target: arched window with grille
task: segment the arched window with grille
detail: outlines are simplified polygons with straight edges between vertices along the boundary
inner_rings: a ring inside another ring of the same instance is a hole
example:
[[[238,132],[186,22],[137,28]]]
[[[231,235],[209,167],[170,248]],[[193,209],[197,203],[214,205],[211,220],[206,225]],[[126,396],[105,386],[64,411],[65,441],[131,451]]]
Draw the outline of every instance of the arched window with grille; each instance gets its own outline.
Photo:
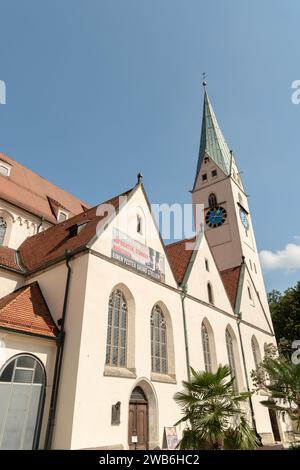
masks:
[[[127,337],[127,314],[128,310],[127,305],[126,298],[120,290],[114,290],[110,296],[109,300],[108,317],[107,334],[106,357],[106,365],[120,367],[126,367]]]
[[[212,358],[210,340],[208,331],[206,326],[203,322],[201,328],[202,339],[202,343],[204,359],[204,364],[206,372],[212,372]]]
[[[209,196],[208,200],[208,204],[210,208],[213,208],[217,206],[217,198],[215,194],[213,193],[212,192]]]
[[[228,328],[226,328],[226,345],[227,349],[228,361],[231,373],[232,378],[234,378],[233,386],[236,393],[238,392],[237,376],[237,372],[235,356],[234,349],[233,338]]]
[[[208,301],[210,304],[214,304],[214,300],[213,291],[212,287],[210,283],[208,283],[207,286],[208,297]]]
[[[7,224],[4,218],[2,217],[0,217],[0,246],[4,244],[5,234],[6,234]]]
[[[258,343],[255,337],[256,336],[252,336],[251,341],[251,345],[254,361],[255,367],[257,370],[260,363],[261,363],[261,359],[259,347]]]
[[[168,372],[167,343],[167,331],[165,318],[163,313],[159,305],[155,305],[152,310],[151,317],[151,352],[152,372],[167,374]]]

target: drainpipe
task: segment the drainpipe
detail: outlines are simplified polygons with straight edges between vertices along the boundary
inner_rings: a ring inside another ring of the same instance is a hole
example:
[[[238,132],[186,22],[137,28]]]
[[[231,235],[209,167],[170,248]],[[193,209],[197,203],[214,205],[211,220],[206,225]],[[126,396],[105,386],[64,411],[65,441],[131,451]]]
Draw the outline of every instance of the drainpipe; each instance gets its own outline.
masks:
[[[38,226],[37,227],[37,234],[39,233],[40,229],[43,225],[45,217],[43,215],[40,220],[40,222]]]
[[[70,283],[72,271],[70,264],[70,260],[72,256],[68,250],[65,253],[66,258],[67,276],[64,298],[62,316],[58,323],[60,326],[60,330],[59,334],[57,338],[57,349],[55,366],[54,373],[52,390],[49,414],[45,442],[45,449],[50,450],[52,445],[53,431],[54,429],[58,394],[60,382],[61,371],[64,348],[65,332],[64,328],[66,316],[68,301],[70,287]]]
[[[185,285],[182,289],[181,296],[182,309],[183,319],[184,332],[185,346],[186,358],[187,374],[187,378],[190,383],[191,378],[190,369],[189,351],[188,340],[187,327],[186,318],[185,305],[186,291],[186,287]]]
[[[241,347],[242,357],[244,369],[246,380],[247,391],[250,393],[250,388],[247,370],[245,355],[240,326],[241,318],[241,313],[238,314],[237,322],[239,337]],[[254,410],[252,399],[252,395],[249,398],[249,403],[250,407],[251,417],[253,428],[255,431],[258,436],[258,434]]]

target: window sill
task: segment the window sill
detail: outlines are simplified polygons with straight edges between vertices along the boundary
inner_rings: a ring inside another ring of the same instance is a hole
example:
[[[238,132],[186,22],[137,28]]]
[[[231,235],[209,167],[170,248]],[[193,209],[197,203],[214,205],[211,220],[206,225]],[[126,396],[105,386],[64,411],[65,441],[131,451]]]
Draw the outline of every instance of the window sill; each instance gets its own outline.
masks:
[[[109,377],[129,378],[136,379],[137,377],[135,369],[129,369],[124,367],[120,367],[108,366],[106,365],[104,369],[103,375]]]
[[[164,383],[177,384],[176,377],[174,374],[167,375],[169,374],[164,374],[153,372],[151,374],[151,381]]]

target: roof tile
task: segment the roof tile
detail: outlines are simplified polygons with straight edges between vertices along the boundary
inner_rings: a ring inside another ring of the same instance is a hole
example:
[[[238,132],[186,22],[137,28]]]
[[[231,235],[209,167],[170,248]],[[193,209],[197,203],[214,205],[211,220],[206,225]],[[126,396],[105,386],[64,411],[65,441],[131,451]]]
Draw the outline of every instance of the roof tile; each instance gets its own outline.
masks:
[[[170,264],[176,280],[178,284],[182,283],[184,276],[192,255],[193,250],[187,250],[186,243],[193,241],[196,239],[185,239],[165,246],[166,248],[168,259]]]
[[[28,285],[24,286],[0,299],[0,327],[4,327],[9,329],[22,331],[54,338],[58,334],[58,330],[52,318],[45,300],[40,289],[38,282],[35,282]]]
[[[3,267],[16,270],[20,272],[21,274],[22,270],[18,263],[17,258],[17,252],[13,249],[7,247],[1,246],[0,247],[0,267]]]
[[[221,277],[226,290],[230,301],[234,309],[235,307],[237,297],[238,285],[239,283],[241,266],[236,266],[238,267],[231,268],[220,272]]]
[[[31,271],[37,269],[46,264],[54,261],[64,256],[66,251],[72,251],[84,248],[87,244],[96,234],[99,227],[99,223],[103,225],[107,218],[108,213],[105,206],[110,203],[116,209],[119,207],[120,197],[127,195],[132,191],[130,190],[120,195],[116,196],[100,205],[79,214],[67,220],[40,233],[26,239],[19,248],[20,259],[27,270]],[[97,209],[103,205],[103,215],[97,215]],[[80,225],[84,226],[80,231],[75,228]]]
[[[11,165],[11,171],[9,177],[0,175],[0,198],[8,201],[40,217],[44,216],[46,220],[52,223],[57,223],[49,203],[48,197],[57,202],[61,207],[65,207],[72,216],[83,211],[82,205],[87,206],[84,202],[48,181],[34,172],[2,153],[0,153],[0,160],[7,162]]]

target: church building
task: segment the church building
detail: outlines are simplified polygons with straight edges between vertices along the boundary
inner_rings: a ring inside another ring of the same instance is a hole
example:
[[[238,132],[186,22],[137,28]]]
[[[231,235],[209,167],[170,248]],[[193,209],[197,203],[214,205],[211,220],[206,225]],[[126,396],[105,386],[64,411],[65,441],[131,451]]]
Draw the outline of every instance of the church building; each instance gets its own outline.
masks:
[[[95,207],[91,207],[0,152],[0,449],[144,449],[167,448],[170,430],[179,440],[184,426],[173,427],[182,415],[173,395],[182,389],[182,381],[190,378],[190,366],[197,370],[215,371],[219,364],[229,364],[237,392],[253,390],[251,373],[263,358],[266,344],[276,344],[246,193],[234,154],[229,149],[219,126],[209,98],[205,90],[199,157],[191,194],[195,217],[200,206],[204,211],[202,229],[194,239],[165,244],[160,234],[140,174],[136,185]],[[267,445],[288,441],[291,429],[286,420],[259,403],[267,398],[261,391],[253,395],[245,410],[249,421]]]

